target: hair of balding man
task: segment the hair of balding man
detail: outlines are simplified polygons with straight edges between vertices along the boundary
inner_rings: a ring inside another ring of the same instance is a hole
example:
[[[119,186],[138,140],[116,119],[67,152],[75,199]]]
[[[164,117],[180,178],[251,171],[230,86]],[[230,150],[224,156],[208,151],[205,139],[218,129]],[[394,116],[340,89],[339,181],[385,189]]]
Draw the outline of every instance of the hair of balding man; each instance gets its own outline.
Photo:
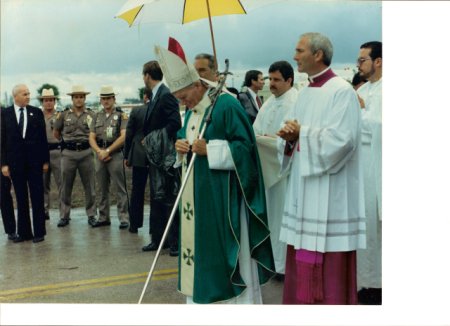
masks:
[[[213,71],[215,71],[215,59],[213,55],[206,53],[200,53],[195,56],[195,60],[204,59],[208,60],[208,67]]]
[[[12,96],[15,97],[18,93],[21,88],[29,88],[24,84],[18,84],[14,86],[12,90]]]
[[[333,46],[329,38],[324,35],[320,33],[314,32],[307,33],[301,34],[301,38],[306,37],[309,41],[310,49],[313,54],[317,53],[317,51],[321,50],[323,54],[323,62],[326,66],[330,66],[332,61],[333,53]]]

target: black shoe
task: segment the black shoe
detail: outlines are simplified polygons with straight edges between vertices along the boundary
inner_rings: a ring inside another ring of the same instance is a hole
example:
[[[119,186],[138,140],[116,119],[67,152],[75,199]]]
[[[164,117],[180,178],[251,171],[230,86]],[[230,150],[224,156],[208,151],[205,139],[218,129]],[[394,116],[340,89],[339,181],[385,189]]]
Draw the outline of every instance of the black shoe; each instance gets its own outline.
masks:
[[[93,224],[90,225],[94,228],[104,226],[110,226],[111,224],[111,222],[109,221],[97,221]]]
[[[142,251],[146,252],[149,251],[156,251],[158,249],[159,245],[153,242],[152,241],[149,245],[142,247]]]
[[[284,274],[276,273],[276,275],[274,277],[275,280],[280,282],[284,282],[285,278],[285,275]]]
[[[381,305],[382,303],[382,289],[380,288],[364,288],[359,291],[358,292],[358,302],[363,305]]]
[[[13,233],[9,233],[8,236],[8,240],[15,240],[17,236],[17,234]]]
[[[95,217],[91,216],[92,217],[88,217],[88,224],[93,227],[95,227],[93,226],[97,223],[97,219],[96,221]]]
[[[175,248],[170,248],[170,250],[169,254],[171,257],[175,257],[179,256],[179,252],[177,247]]]
[[[15,239],[14,238],[13,242],[16,243],[27,241],[32,239],[32,237],[23,237],[19,235],[17,235]]]
[[[60,219],[60,220],[57,225],[57,227],[64,227],[68,225],[69,225],[69,220],[67,219]]]
[[[44,236],[40,237],[34,237],[33,239],[33,243],[36,243],[41,242],[45,240]]]
[[[131,226],[130,226],[128,230],[129,230],[130,233],[138,233],[138,229]]]
[[[119,228],[120,229],[125,229],[129,227],[129,223],[127,222],[121,222]]]

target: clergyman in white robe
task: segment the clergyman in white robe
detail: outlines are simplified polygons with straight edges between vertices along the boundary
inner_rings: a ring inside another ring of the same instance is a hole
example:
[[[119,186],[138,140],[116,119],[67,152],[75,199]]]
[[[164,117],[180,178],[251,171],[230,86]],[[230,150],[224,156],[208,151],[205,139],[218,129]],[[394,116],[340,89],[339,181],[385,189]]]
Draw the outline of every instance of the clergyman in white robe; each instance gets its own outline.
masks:
[[[276,97],[272,95],[262,106],[254,122],[253,126],[259,151],[266,192],[266,201],[268,217],[268,224],[271,234],[271,240],[276,272],[280,274],[285,274],[286,254],[286,244],[279,239],[287,182],[286,175],[279,175],[280,169],[280,163],[278,159],[277,140],[276,134],[284,120],[287,113],[294,107],[298,92],[293,86],[281,96]]]
[[[362,110],[362,153],[364,169],[365,198],[365,202],[367,222],[367,249],[358,250],[357,254],[358,282],[358,287],[367,288],[382,288],[382,233],[381,210],[381,128],[382,80],[372,82],[368,81],[357,90],[358,94],[364,101],[366,107]]]
[[[290,113],[289,120],[297,120],[301,126],[299,138],[294,144],[288,144],[279,137],[279,153],[283,170],[290,169],[280,239],[288,244],[287,262],[283,298],[283,304],[313,303],[324,304],[356,304],[356,249],[365,248],[365,223],[363,170],[361,156],[361,112],[356,94],[349,83],[336,75],[328,68],[310,78],[311,84],[299,92],[295,108]]]

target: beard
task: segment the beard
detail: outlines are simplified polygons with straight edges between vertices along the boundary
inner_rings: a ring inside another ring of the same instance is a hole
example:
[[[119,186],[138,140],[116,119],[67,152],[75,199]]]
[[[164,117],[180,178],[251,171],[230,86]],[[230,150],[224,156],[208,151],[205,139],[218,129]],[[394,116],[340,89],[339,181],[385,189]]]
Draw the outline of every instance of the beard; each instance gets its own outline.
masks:
[[[372,64],[370,71],[368,72],[359,71],[359,73],[360,77],[366,80],[370,80],[368,79],[375,73],[375,69]]]

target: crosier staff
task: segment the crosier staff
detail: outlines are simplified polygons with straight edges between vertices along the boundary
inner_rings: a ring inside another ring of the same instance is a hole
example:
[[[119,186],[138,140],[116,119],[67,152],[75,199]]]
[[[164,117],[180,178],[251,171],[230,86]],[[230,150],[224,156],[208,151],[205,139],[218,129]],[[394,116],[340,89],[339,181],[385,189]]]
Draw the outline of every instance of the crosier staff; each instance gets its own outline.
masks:
[[[173,221],[180,200],[190,174],[192,172],[197,153],[193,153],[178,194],[174,204],[164,232],[155,256],[139,299],[138,304],[141,304],[144,295],[148,285],[151,279],[157,262],[169,231],[171,225]],[[211,100],[211,109],[207,115],[204,120],[204,124],[198,137],[199,140],[202,139],[208,125],[211,120],[211,115],[213,111],[216,104],[217,100],[221,93],[226,81],[227,75],[231,73],[229,73],[229,60],[227,58],[225,62],[226,67],[224,72],[222,73],[223,77],[216,87],[213,89],[209,95]]]

